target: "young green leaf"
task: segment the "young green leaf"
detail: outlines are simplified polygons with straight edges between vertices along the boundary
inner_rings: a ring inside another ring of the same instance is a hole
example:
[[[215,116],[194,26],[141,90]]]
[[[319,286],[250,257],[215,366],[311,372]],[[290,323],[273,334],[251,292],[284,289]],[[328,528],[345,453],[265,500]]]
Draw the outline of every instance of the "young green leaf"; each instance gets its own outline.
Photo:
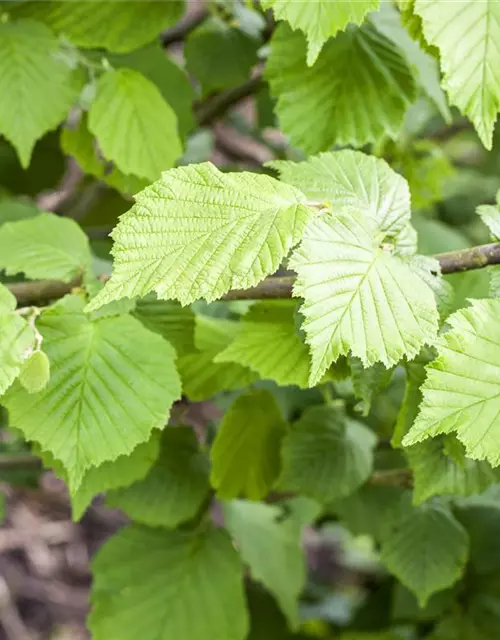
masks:
[[[424,35],[429,43],[439,48],[441,65],[444,76],[444,87],[448,94],[451,104],[457,106],[473,123],[485,147],[491,150],[494,125],[500,108],[500,50],[497,45],[500,38],[500,3],[493,1],[464,0],[460,2],[448,2],[441,0],[417,0],[415,7],[416,13],[422,18]]]
[[[0,104],[0,131],[14,146],[19,156],[21,164],[25,169],[29,164],[35,142],[47,132],[57,127],[77,99],[84,83],[84,76],[79,69],[72,70],[60,56],[61,50],[57,39],[45,25],[29,20],[21,20],[16,22],[1,22],[0,27],[0,93],[3,97]]]
[[[93,0],[81,0],[77,2],[57,1],[32,1],[15,3],[19,6],[9,7],[15,17],[20,16],[30,18],[45,23],[54,31],[70,40],[72,44],[85,48],[102,48],[117,52],[127,52],[142,46],[151,41],[165,29],[175,24],[182,15],[184,8],[184,0],[128,0],[118,6],[114,0],[101,0],[97,3]]]
[[[375,219],[383,232],[397,244],[399,251],[416,251],[416,239],[409,247],[402,241],[408,237],[406,230],[410,222],[411,212],[410,192],[406,180],[392,169],[384,160],[358,151],[343,150],[334,152],[322,153],[302,162],[295,162],[279,160],[266,164],[279,172],[281,180],[299,189],[312,201],[324,202],[335,214],[347,207]]]
[[[276,111],[283,131],[295,146],[308,153],[315,153],[329,149],[335,145],[347,145],[360,146],[380,140],[383,136],[396,137],[401,127],[406,109],[416,98],[416,88],[411,69],[397,47],[372,27],[354,28],[339,34],[325,45],[314,66],[307,67],[305,37],[298,31],[293,32],[285,23],[277,28],[271,43],[271,52],[266,69],[266,76],[270,84],[271,93],[277,100]]]
[[[21,316],[14,313],[16,306],[16,299],[5,286],[0,284],[0,396],[4,394],[19,374],[27,357],[34,346],[35,338],[33,330]]]
[[[42,213],[33,218],[16,222],[10,222],[0,226],[0,268],[12,275],[23,273],[30,279],[51,279],[69,282],[91,269],[91,255],[88,238],[76,222],[68,218],[64,218],[51,213]]]
[[[351,354],[360,359],[366,368],[380,361],[388,368],[397,363],[404,356],[411,358],[417,354],[423,345],[434,341],[438,327],[438,311],[432,290],[399,256],[393,255],[383,243],[384,236],[375,219],[364,216],[357,212],[347,210],[334,216],[326,214],[313,220],[307,228],[300,246],[295,250],[289,265],[298,273],[293,295],[304,297],[305,302],[300,311],[305,318],[303,326],[311,349],[312,361],[310,384],[316,384],[328,367],[342,355]]]
[[[217,363],[236,363],[255,371],[261,378],[274,380],[280,385],[296,385],[303,388],[308,387],[310,360],[307,347],[298,334],[295,322],[296,303],[288,301],[272,301],[258,303],[252,307],[241,323],[241,329],[234,340],[213,359]]]
[[[35,351],[28,359],[24,361],[19,374],[19,383],[30,393],[36,393],[42,390],[48,383],[50,379],[50,361],[46,354],[42,351]]]
[[[158,528],[150,528],[133,525],[121,531],[104,544],[93,562],[93,588],[91,596],[92,610],[89,620],[89,627],[93,640],[108,640],[118,637],[122,640],[186,640],[244,640],[248,632],[248,619],[243,590],[243,573],[241,563],[226,532],[210,529],[204,532],[170,531]]]
[[[305,33],[308,42],[307,63],[310,67],[315,63],[325,43],[330,37],[335,36],[337,32],[345,30],[349,23],[361,24],[368,12],[377,10],[380,4],[379,0],[358,0],[354,2],[323,0],[315,0],[311,2],[297,2],[293,0],[263,0],[262,4],[265,9],[273,8],[276,20],[286,20],[294,30],[299,29]]]
[[[276,597],[292,628],[297,628],[299,623],[298,606],[298,599],[305,584],[306,576],[306,567],[301,542],[301,525],[291,516],[283,517],[282,510],[275,506],[239,500],[226,503],[223,510],[225,523],[229,532],[233,538],[243,560],[250,568],[253,578],[263,583]]]
[[[355,397],[360,399],[359,407],[355,407],[362,412],[362,416],[367,416],[370,411],[373,395],[387,387],[392,377],[394,370],[393,368],[387,369],[383,364],[379,363],[366,368],[358,358],[351,358],[350,364],[352,384]]]
[[[142,327],[138,321],[129,316],[108,317],[92,322],[83,312],[84,301],[79,296],[68,296],[40,316],[36,326],[43,337],[43,348],[51,362],[51,376],[49,384],[40,393],[30,394],[18,384],[12,387],[2,401],[8,410],[13,424],[23,432],[27,439],[36,441],[65,465],[71,490],[77,489],[87,469],[131,452],[139,444],[148,440],[153,428],[164,425],[168,418],[171,404],[180,397],[180,381],[174,364],[175,352],[165,340]]]
[[[297,492],[327,504],[340,499],[354,492],[368,479],[373,467],[373,449],[376,443],[376,438],[372,432],[361,424],[348,418],[340,411],[325,404],[307,409],[299,420],[294,423],[283,441],[282,454],[282,472],[278,483],[281,489]]]
[[[154,290],[161,299],[176,299],[185,305],[202,298],[212,302],[233,288],[240,289],[249,288],[276,270],[289,251],[299,240],[313,211],[304,204],[306,199],[302,193],[267,176],[248,173],[222,174],[210,162],[171,170],[163,174],[162,178],[136,196],[137,204],[123,216],[112,234],[115,243],[113,248],[114,266],[112,277],[104,289],[88,306],[92,310],[108,302],[124,297],[142,296]]]
[[[273,486],[280,472],[280,451],[281,441],[286,431],[286,427],[276,402],[270,392],[263,390],[254,390],[238,397],[225,415],[219,427],[211,452],[212,467],[211,482],[220,498],[228,500],[243,496],[255,501],[264,498]]]
[[[500,448],[497,416],[500,410],[500,320],[500,299],[490,300],[474,300],[471,307],[457,312],[448,318],[451,330],[443,334],[437,346],[438,356],[427,368],[427,378],[422,387],[423,399],[417,419],[402,442],[406,447],[433,436],[455,432],[459,440],[464,444],[467,456],[477,460],[487,460],[494,466],[500,465]]]
[[[107,502],[110,506],[121,509],[135,521],[146,525],[173,528],[195,516],[209,492],[209,476],[208,459],[200,452],[195,433],[189,427],[168,427],[163,434],[160,454],[156,462],[147,475],[129,486],[108,493]]]
[[[465,457],[461,464],[447,454],[447,439],[456,437],[451,435],[443,437],[437,437],[417,444],[406,449],[405,453],[413,470],[414,476],[414,503],[418,505],[436,495],[455,494],[467,496],[476,493],[482,493],[488,486],[497,481],[498,476],[488,463],[483,461],[476,461]],[[462,446],[458,440],[457,445]]]
[[[497,203],[494,205],[481,205],[477,207],[477,213],[488,228],[495,239],[500,239],[500,191],[497,195]]]
[[[97,138],[105,160],[114,162],[120,171],[127,175],[133,175],[153,181],[158,179],[163,171],[172,167],[182,154],[182,144],[178,134],[177,117],[156,86],[139,72],[129,69],[122,69],[108,71],[101,76],[97,84],[96,95],[90,107],[88,122],[89,131]]]
[[[453,585],[463,574],[468,556],[468,536],[466,531],[453,515],[448,506],[431,502],[420,506],[401,510],[383,535],[381,547],[381,559],[388,569],[393,574],[411,591],[416,595],[422,608],[432,594]]]

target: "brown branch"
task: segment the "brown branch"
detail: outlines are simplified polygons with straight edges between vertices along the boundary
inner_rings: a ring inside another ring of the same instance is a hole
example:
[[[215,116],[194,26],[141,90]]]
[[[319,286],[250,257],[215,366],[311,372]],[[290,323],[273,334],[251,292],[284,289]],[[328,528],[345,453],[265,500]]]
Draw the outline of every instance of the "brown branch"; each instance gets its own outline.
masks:
[[[0,470],[3,471],[23,469],[24,470],[32,469],[37,470],[43,468],[42,460],[38,456],[28,453],[23,453],[19,454],[0,454]]]
[[[439,262],[443,274],[448,274],[479,269],[488,266],[500,264],[500,243],[493,243],[462,250],[439,254],[432,256]],[[55,281],[43,280],[39,281],[7,284],[7,288],[15,295],[19,304],[40,303],[59,298],[69,293],[72,289],[80,284],[78,280],[68,284]],[[295,276],[270,276],[254,287],[246,290],[232,290],[224,296],[223,300],[285,299],[291,297]],[[108,279],[104,275],[103,280]]]
[[[187,14],[184,18],[180,20],[178,24],[163,33],[161,40],[163,47],[167,47],[175,43],[182,42],[187,36],[207,19],[209,15],[209,11],[205,7],[201,7]]]

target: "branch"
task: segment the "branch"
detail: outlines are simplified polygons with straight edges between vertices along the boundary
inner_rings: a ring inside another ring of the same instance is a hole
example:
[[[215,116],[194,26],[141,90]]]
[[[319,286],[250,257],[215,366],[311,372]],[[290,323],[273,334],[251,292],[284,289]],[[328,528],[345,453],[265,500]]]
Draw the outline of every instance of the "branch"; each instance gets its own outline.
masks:
[[[439,254],[432,256],[439,262],[443,274],[448,274],[479,269],[488,266],[500,264],[500,243],[493,243],[462,250]],[[68,284],[55,281],[43,280],[39,281],[7,284],[7,288],[14,294],[19,304],[24,305],[31,303],[41,303],[60,298],[67,294],[75,287],[79,286],[80,281],[76,280]],[[272,276],[267,278],[255,287],[245,290],[232,290],[224,296],[223,300],[285,299],[292,297],[292,288],[296,276]],[[104,282],[108,277],[101,277]]]
[[[208,18],[210,12],[205,8],[200,8],[193,11],[180,20],[180,22],[172,28],[164,32],[161,39],[163,47],[167,47],[175,43],[182,42],[188,35]]]
[[[262,69],[258,69],[252,78],[239,86],[219,94],[203,102],[199,103],[195,109],[195,116],[199,126],[207,126],[225,114],[228,109],[242,100],[258,92],[262,87],[264,83]]]

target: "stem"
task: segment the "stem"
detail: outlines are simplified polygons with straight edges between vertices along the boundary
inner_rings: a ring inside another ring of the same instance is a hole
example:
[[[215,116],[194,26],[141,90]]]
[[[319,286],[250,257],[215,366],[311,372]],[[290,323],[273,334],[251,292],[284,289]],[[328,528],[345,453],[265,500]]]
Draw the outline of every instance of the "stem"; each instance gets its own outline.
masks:
[[[493,243],[462,250],[439,254],[432,256],[439,262],[443,274],[448,274],[478,269],[493,265],[500,264],[500,243]],[[7,284],[7,288],[14,294],[20,304],[24,305],[35,302],[45,302],[63,297],[81,283],[78,279],[68,284],[55,281],[43,280],[39,281]],[[227,300],[283,299],[292,297],[292,288],[296,276],[270,276],[254,287],[246,290],[234,290],[227,293],[222,299]],[[104,276],[103,281],[108,278]]]

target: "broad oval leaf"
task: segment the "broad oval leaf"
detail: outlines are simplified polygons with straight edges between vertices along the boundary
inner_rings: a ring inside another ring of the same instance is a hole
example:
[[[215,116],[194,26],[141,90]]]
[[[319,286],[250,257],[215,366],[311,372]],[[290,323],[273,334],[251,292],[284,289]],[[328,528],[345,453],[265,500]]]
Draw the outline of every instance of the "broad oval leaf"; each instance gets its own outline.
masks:
[[[387,368],[397,363],[403,356],[414,357],[424,344],[434,342],[438,327],[438,313],[433,291],[410,267],[403,259],[391,253],[390,248],[382,244],[384,236],[375,219],[347,210],[337,215],[325,214],[314,219],[307,228],[301,244],[293,254],[289,265],[299,273],[294,288],[294,295],[303,297],[305,301],[300,310],[305,318],[303,325],[312,356],[311,385],[316,384],[329,366],[341,356],[351,354],[360,359],[366,368],[381,361]]]
[[[136,196],[136,205],[123,216],[112,234],[115,243],[113,248],[114,266],[111,279],[100,294],[89,304],[89,311],[123,297],[143,296],[154,289],[160,299],[177,299],[184,305],[202,298],[212,302],[232,289],[246,289],[256,284],[266,276],[276,271],[292,246],[299,241],[312,210],[304,205],[306,198],[302,193],[267,176],[248,173],[224,174],[209,162],[180,168],[163,173],[162,178]]]
[[[29,164],[35,142],[47,132],[57,127],[77,99],[84,83],[84,75],[80,71],[71,69],[61,57],[61,50],[57,39],[45,25],[29,20],[1,22],[0,27],[0,94],[2,98],[0,105],[0,131],[13,145],[18,153],[22,165],[25,169]]]
[[[124,640],[201,640],[245,640],[248,632],[248,619],[243,590],[243,573],[240,560],[227,534],[220,529],[194,533],[133,525],[123,530],[108,541],[101,549],[93,562],[93,588],[91,596],[92,610],[89,620],[89,627],[93,640],[110,640],[115,637]]]
[[[401,127],[406,109],[416,98],[415,81],[406,60],[394,44],[370,26],[349,29],[326,43],[313,68],[306,65],[306,42],[303,35],[284,24],[278,27],[271,42],[271,52],[266,69],[266,76],[270,84],[271,93],[277,100],[276,111],[283,131],[295,146],[308,153],[314,153],[326,150],[337,144],[358,146],[377,141],[384,136],[396,137]]]
[[[153,83],[140,73],[130,69],[122,68],[117,70],[108,71],[101,76],[97,84],[96,95],[90,107],[88,121],[89,130],[97,138],[104,157],[115,164],[125,174],[138,176],[152,181],[157,180],[163,171],[173,166],[182,153],[182,144],[178,134],[177,118],[174,111],[164,99],[159,90]]]
[[[51,380],[40,393],[30,394],[17,383],[11,388],[2,401],[9,412],[11,423],[21,430],[27,439],[36,441],[64,464],[71,489],[77,489],[85,471],[106,461],[131,452],[137,445],[148,440],[153,429],[166,424],[172,403],[180,397],[180,382],[175,366],[175,351],[165,340],[142,327],[140,322],[129,316],[106,317],[92,322],[83,312],[84,301],[79,296],[68,296],[58,304],[44,312],[37,323],[37,327],[43,337],[43,347],[51,363]]]
[[[447,319],[452,328],[441,337],[437,346],[438,357],[426,367],[427,377],[421,389],[423,399],[416,421],[402,442],[406,447],[433,436],[454,432],[465,447],[467,456],[477,460],[487,460],[494,466],[500,465],[500,434],[498,416],[500,412],[500,299],[489,300],[474,300],[470,308],[456,312]]]

